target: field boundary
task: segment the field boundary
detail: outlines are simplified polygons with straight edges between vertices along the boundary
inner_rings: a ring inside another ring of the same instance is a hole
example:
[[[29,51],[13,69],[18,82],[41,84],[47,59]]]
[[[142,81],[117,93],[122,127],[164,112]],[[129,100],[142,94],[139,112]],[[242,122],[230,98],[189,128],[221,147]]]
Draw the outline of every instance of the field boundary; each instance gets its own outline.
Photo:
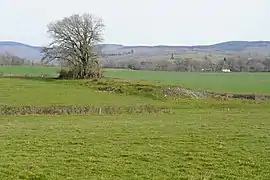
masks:
[[[87,115],[91,114],[95,115],[99,114],[102,115],[106,114],[110,115],[117,114],[152,114],[150,113],[159,114],[170,114],[171,110],[168,108],[160,107],[152,105],[132,105],[120,106],[116,105],[98,106],[73,106],[69,105],[61,106],[46,106],[42,107],[34,106],[18,106],[0,105],[0,115],[31,115],[29,114],[38,115],[77,115],[75,114]]]

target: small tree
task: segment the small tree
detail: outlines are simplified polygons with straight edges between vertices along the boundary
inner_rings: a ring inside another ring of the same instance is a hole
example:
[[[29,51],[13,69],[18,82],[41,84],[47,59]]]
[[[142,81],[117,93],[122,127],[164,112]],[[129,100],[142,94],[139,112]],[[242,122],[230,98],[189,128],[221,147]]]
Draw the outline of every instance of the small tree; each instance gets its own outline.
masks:
[[[48,33],[52,40],[49,45],[50,46],[44,48],[42,52],[43,52],[44,56],[42,59],[44,63],[48,63],[54,61],[60,61],[61,65],[68,66],[68,74],[71,74],[72,78],[97,78],[101,77],[101,70],[100,63],[98,58],[100,54],[97,50],[97,44],[103,41],[103,33],[105,26],[103,23],[102,19],[96,17],[90,14],[86,13],[81,15],[75,14],[69,17],[66,17],[60,20],[53,22],[48,25]]]

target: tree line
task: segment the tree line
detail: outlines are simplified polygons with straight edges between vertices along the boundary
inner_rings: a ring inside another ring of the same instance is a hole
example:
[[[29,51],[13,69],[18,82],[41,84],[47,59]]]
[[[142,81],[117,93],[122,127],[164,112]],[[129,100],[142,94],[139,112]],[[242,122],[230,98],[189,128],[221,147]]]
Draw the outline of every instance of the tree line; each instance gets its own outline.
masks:
[[[34,61],[33,61],[18,57],[18,56],[13,55],[10,53],[2,53],[4,54],[0,54],[0,66],[19,66],[17,65],[21,66],[25,65],[26,66],[30,66],[38,65],[42,64]]]
[[[210,59],[206,58],[203,61],[202,59],[198,60],[191,58],[178,58],[166,60],[159,60],[151,61],[147,60],[141,61],[132,60],[128,61],[107,61],[103,60],[101,64],[106,68],[117,68],[126,69],[141,70],[164,71],[168,71],[191,72],[198,72],[202,71],[207,72],[219,72],[223,69],[229,69],[233,72],[270,72],[270,56],[264,57],[256,57],[252,58],[247,56],[237,56],[235,57],[224,57],[223,59],[215,60]]]
[[[42,51],[43,57],[41,62],[44,64],[56,63],[64,67],[60,73],[60,77],[65,78],[79,79],[96,78],[102,78],[102,68],[121,68],[141,70],[166,71],[188,71],[192,72],[201,71],[211,71],[215,72],[224,69],[229,69],[235,72],[244,72],[242,71],[255,72],[270,71],[270,57],[255,57],[245,56],[225,57],[221,60],[216,60],[206,57],[202,60],[198,60],[190,57],[182,58],[177,58],[172,54],[168,59],[152,61],[147,60],[139,61],[134,58],[134,60],[126,61],[111,61],[103,57],[125,55],[133,55],[134,51],[132,50],[128,52],[120,53],[110,53],[106,54],[100,49],[94,48],[103,41],[103,33],[105,29],[105,26],[102,19],[93,15],[88,13],[81,14],[74,14],[68,17],[49,23],[47,27],[47,32],[50,37],[50,41],[46,47]],[[33,65],[34,61],[28,61],[12,55],[8,54],[0,57],[0,65]]]

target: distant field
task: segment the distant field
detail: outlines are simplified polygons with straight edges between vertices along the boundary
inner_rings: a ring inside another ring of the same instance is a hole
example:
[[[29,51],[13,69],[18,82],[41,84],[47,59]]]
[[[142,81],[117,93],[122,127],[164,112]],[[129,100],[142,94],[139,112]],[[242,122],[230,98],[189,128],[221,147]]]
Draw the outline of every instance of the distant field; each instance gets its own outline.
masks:
[[[122,70],[124,71],[116,70],[111,70],[106,72],[106,76],[113,77],[128,79],[147,80],[157,82],[163,84],[167,84],[182,85],[186,87],[204,90],[208,90],[220,92],[248,93],[255,93],[270,94],[270,73],[207,73],[177,72],[165,72],[143,71],[130,71]]]
[[[144,71],[140,71],[105,69],[105,76],[119,78],[134,80],[145,80],[156,83],[165,84],[181,85],[190,88],[213,91],[222,92],[245,93],[249,93],[270,94],[270,73],[206,73],[174,72],[164,72]],[[39,75],[43,74],[51,76],[57,76],[57,68],[51,67],[22,66],[0,66],[0,73],[4,74],[23,75],[28,74],[35,75]]]
[[[53,67],[49,67],[31,66],[0,66],[0,74],[5,74],[22,75],[28,74],[33,75],[42,75],[40,74],[54,76],[57,74],[57,68]]]

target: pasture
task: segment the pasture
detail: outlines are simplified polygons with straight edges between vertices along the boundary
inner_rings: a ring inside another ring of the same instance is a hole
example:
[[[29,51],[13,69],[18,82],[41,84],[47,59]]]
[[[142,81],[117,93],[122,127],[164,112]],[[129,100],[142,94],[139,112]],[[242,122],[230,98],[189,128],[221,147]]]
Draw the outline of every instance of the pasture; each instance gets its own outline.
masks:
[[[19,75],[23,76],[28,74],[29,75],[37,76],[42,75],[53,76],[57,75],[57,68],[53,67],[49,67],[35,66],[0,66],[0,74],[7,75],[11,74],[14,75]]]
[[[196,88],[208,88],[215,90],[223,89],[223,91],[268,93],[269,86],[253,87],[257,80],[269,80],[268,74],[257,74],[244,76],[240,74],[220,74],[220,76],[211,76],[207,74],[175,73],[159,72],[155,75],[150,72],[124,71],[107,71],[106,76],[117,77],[122,79],[105,79],[96,81],[78,80],[58,80],[46,78],[6,77],[0,77],[0,107],[8,106],[13,110],[20,110],[25,115],[7,115],[0,111],[0,174],[1,180],[17,179],[38,179],[43,180],[68,179],[192,179],[270,179],[270,158],[269,154],[270,134],[270,105],[269,101],[255,101],[234,99],[228,100],[219,99],[165,98],[157,91],[159,87],[168,84],[183,84]],[[66,114],[60,109],[64,106],[75,106],[79,108],[83,108],[88,105],[118,107],[113,114],[103,111],[98,114]],[[136,105],[148,105],[152,107],[169,109],[170,113],[152,112],[140,112]],[[229,86],[218,87],[221,83],[215,79],[222,77],[224,81],[227,76],[227,83],[231,83],[238,75],[241,80],[236,87]],[[30,109],[49,107],[57,110],[58,115],[48,112],[44,114],[36,114]],[[127,111],[120,111],[126,104],[134,108]],[[213,84],[207,82],[205,86],[199,81],[204,80],[213,81]],[[166,80],[163,74],[170,74]],[[174,77],[177,74],[186,77]],[[243,82],[245,78],[250,78],[247,82]],[[246,88],[242,88],[244,84]]]
[[[206,90],[218,92],[245,93],[270,94],[270,73],[210,73],[176,72],[165,72],[157,71],[159,72],[149,71],[139,71],[121,70],[105,69],[105,76],[109,77],[125,79],[134,80],[145,80],[157,84],[176,85],[180,85],[189,88],[202,90]],[[45,67],[17,66],[0,66],[0,74],[9,74],[18,75],[29,74],[34,76],[38,76],[42,74],[49,76],[56,76],[58,69],[53,67]]]
[[[270,94],[270,73],[210,73],[204,72],[200,73],[186,72],[167,72],[157,71],[159,72],[151,71],[127,71],[111,70],[106,72],[106,76],[111,77],[140,80],[146,80],[162,84],[179,85],[194,89],[207,90],[219,92],[247,93]]]

